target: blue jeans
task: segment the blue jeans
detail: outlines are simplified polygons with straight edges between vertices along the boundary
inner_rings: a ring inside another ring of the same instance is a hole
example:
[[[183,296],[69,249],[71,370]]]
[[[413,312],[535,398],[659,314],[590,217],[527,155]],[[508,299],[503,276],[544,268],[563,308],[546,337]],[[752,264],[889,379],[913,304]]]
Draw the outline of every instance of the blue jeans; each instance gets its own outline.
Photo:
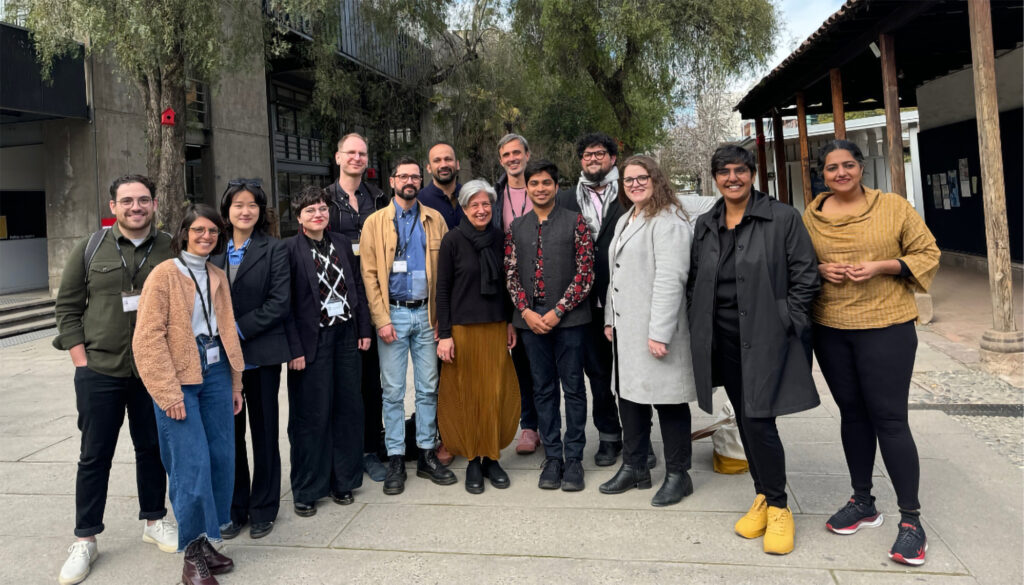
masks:
[[[565,328],[557,327],[547,334],[539,335],[527,329],[519,329],[533,373],[534,399],[538,416],[538,430],[548,458],[582,459],[586,439],[587,397],[583,374],[584,352],[583,346],[585,325]],[[563,447],[561,424],[559,382],[564,393],[566,424]]]
[[[182,386],[186,416],[183,420],[173,420],[154,403],[161,455],[169,480],[169,496],[178,526],[178,551],[183,550],[190,542],[203,535],[214,541],[220,541],[220,525],[230,521],[230,512],[234,483],[234,423],[230,367],[222,345],[220,350],[221,361],[207,366],[204,347],[197,343],[203,369],[203,383]]]
[[[414,369],[416,444],[420,449],[434,449],[437,441],[436,413],[437,409],[438,363],[434,333],[429,321],[427,305],[413,309],[391,305],[390,315],[397,339],[388,345],[378,337],[378,346],[383,394],[383,415],[388,456],[405,455],[405,418],[404,403],[408,362],[408,355],[412,355]]]

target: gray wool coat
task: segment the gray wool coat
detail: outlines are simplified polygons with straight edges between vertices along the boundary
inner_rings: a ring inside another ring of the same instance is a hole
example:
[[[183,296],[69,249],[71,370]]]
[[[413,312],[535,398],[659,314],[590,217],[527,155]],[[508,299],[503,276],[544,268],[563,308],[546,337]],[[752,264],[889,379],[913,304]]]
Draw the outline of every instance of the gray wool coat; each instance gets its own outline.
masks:
[[[615,328],[615,361],[618,376],[613,376],[613,387],[622,398],[640,404],[676,404],[694,401],[696,397],[685,295],[690,259],[691,229],[687,221],[678,215],[676,210],[668,208],[649,220],[642,213],[629,225],[630,211],[623,215],[617,223],[609,252],[610,277],[605,306],[605,324]],[[668,354],[660,359],[652,356],[648,348],[648,339],[668,344]]]

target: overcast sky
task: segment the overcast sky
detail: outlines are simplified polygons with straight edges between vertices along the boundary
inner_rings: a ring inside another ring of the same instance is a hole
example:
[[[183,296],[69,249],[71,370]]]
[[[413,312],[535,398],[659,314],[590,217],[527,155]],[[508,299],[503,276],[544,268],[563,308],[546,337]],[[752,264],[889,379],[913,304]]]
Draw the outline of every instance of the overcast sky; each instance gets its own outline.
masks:
[[[769,65],[749,80],[749,85],[753,85],[778,65],[824,23],[826,19],[839,9],[845,0],[780,0],[779,4],[780,12],[780,21],[783,27],[779,35],[776,52],[769,61]]]

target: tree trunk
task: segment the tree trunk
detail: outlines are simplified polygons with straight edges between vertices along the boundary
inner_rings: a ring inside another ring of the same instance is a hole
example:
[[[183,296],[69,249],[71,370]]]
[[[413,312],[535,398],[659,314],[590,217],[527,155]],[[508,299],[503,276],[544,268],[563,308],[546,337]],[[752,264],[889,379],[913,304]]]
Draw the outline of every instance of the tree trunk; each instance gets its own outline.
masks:
[[[183,56],[177,54],[176,58],[153,70],[142,81],[146,99],[147,161],[147,170],[156,187],[156,195],[159,200],[158,226],[165,231],[173,232],[177,230],[186,206],[184,183],[184,160],[186,120],[186,101]],[[175,113],[175,125],[165,125],[161,123],[162,112],[170,107]]]

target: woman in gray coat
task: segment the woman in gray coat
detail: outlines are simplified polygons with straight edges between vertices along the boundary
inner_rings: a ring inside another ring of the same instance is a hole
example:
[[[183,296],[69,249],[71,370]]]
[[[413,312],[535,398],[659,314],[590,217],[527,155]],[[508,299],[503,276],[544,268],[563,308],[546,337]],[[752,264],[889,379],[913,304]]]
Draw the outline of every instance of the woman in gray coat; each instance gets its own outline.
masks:
[[[623,463],[614,477],[599,488],[602,493],[617,494],[633,488],[646,489],[651,487],[650,471],[647,464],[653,407],[657,409],[664,442],[667,473],[664,483],[652,500],[652,505],[658,507],[675,504],[694,491],[688,472],[691,464],[690,413],[688,402],[696,399],[685,298],[691,231],[686,214],[656,162],[648,156],[634,156],[626,161],[623,173],[624,192],[633,207],[618,220],[609,251],[610,279],[605,306],[605,334],[614,343],[615,364],[614,387],[619,397],[619,409],[623,430]]]
[[[713,386],[724,385],[734,410],[757,497],[747,514],[735,524],[734,531],[745,539],[764,536],[763,550],[771,554],[787,554],[794,549],[794,522],[787,506],[785,456],[774,417],[814,408],[820,401],[812,378],[809,310],[819,287],[816,254],[797,210],[751,188],[756,164],[751,152],[735,146],[724,146],[715,151],[711,161],[712,173],[723,197],[695,223],[688,293],[694,375],[700,407],[711,413]]]

